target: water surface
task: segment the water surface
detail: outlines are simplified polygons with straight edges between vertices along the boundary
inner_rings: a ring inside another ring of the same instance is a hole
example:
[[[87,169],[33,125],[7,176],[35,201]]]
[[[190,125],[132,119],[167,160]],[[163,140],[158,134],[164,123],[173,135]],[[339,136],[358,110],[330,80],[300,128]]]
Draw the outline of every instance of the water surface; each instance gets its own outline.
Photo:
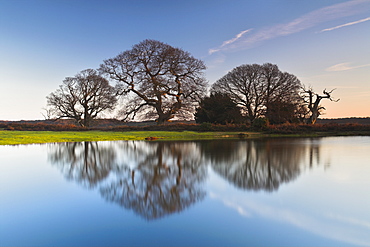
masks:
[[[370,137],[327,137],[323,138],[304,138],[179,142],[154,142],[132,141],[69,143],[34,145],[0,146],[0,245],[142,245],[172,246],[176,245],[239,246],[254,245],[335,246],[370,245]]]

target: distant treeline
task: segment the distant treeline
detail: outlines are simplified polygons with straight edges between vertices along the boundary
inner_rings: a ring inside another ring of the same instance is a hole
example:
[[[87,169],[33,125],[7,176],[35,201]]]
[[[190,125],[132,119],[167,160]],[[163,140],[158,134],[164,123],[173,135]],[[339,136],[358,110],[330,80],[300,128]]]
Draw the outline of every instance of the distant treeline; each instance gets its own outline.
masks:
[[[370,125],[370,117],[359,118],[357,117],[352,117],[350,118],[345,118],[327,119],[317,119],[317,123],[322,124],[332,123],[341,124],[349,124],[347,123],[357,124]]]

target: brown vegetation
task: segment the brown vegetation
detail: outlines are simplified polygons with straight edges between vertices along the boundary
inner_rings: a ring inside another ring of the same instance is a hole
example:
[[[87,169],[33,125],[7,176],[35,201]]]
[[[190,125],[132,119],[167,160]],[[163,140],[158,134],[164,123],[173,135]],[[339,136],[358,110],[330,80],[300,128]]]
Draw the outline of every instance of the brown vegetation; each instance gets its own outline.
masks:
[[[347,132],[352,133],[361,132],[360,135],[370,135],[370,118],[349,118],[347,123],[345,123],[344,119],[338,119],[339,124],[333,119],[326,123],[318,123],[314,125],[300,124],[286,124],[261,126],[261,128],[244,124],[229,124],[225,125],[205,123],[199,124],[191,122],[173,122],[166,124],[158,125],[154,122],[135,122],[126,123],[112,119],[104,119],[94,120],[91,127],[85,128],[76,125],[73,120],[63,120],[51,121],[47,120],[33,121],[0,121],[0,129],[9,130],[47,131],[80,131],[95,130],[118,131],[201,131],[220,131],[240,132],[247,131],[262,131],[269,134],[299,134],[322,133],[329,133],[331,134]],[[354,123],[355,119],[365,124]]]
[[[337,134],[335,133],[342,134],[349,134],[353,133],[354,134],[357,132],[361,132],[360,135],[370,135],[370,125],[359,124],[353,123],[340,124],[334,123],[328,123],[324,124],[317,124],[313,125],[303,124],[290,124],[272,125],[268,126],[267,132],[273,134],[293,134],[324,133]]]

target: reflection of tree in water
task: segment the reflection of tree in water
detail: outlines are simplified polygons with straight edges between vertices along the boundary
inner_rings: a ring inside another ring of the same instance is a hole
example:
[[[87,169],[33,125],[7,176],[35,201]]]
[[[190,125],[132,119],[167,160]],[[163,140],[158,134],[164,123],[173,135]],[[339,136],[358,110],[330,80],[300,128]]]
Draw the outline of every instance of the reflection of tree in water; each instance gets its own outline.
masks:
[[[197,152],[195,143],[189,142],[177,143],[161,142],[86,142],[82,143],[65,143],[49,145],[49,161],[58,166],[67,179],[76,181],[88,187],[99,187],[102,196],[107,200],[114,202],[137,213],[147,219],[156,219],[172,213],[181,211],[204,198],[205,193],[201,185],[207,174],[207,168],[201,164],[201,155]]]
[[[213,169],[219,174],[237,187],[245,189],[273,191],[278,189],[280,184],[290,182],[300,175],[303,164],[309,154],[309,165],[312,166],[314,155],[318,157],[318,143],[313,139],[310,144],[299,142],[298,139],[289,139],[263,139],[239,141],[226,141],[206,143],[201,143],[202,153],[204,153],[211,162]]]
[[[154,142],[138,142],[134,143],[127,143],[126,148],[121,150],[129,155],[134,153],[136,157],[129,157],[133,164],[125,164],[116,174],[114,181],[109,181],[106,185],[101,187],[101,195],[108,200],[119,204],[128,209],[131,209],[138,214],[149,220],[156,219],[172,213],[181,211],[198,201],[202,200],[205,194],[200,183],[206,178],[206,167],[201,165],[201,157],[197,152],[195,144],[190,142],[186,143]]]
[[[306,166],[311,167],[314,160],[319,158],[319,139],[266,139],[230,141],[176,142],[95,142],[73,143],[51,144],[49,150],[49,161],[58,166],[67,179],[75,180],[88,187],[97,187],[104,198],[136,213],[149,220],[156,219],[183,210],[204,198],[205,194],[202,184],[205,180],[207,175],[207,166],[203,164],[208,161],[215,171],[238,188],[253,190],[263,190],[270,191],[277,190],[280,184],[294,180]]]
[[[52,164],[56,164],[60,169],[63,174],[65,174],[66,178],[70,180],[74,180],[89,187],[94,187],[101,181],[106,178],[113,167],[116,158],[115,152],[108,146],[99,145],[97,142],[76,142],[74,143],[61,143],[49,145],[49,152],[48,157]]]

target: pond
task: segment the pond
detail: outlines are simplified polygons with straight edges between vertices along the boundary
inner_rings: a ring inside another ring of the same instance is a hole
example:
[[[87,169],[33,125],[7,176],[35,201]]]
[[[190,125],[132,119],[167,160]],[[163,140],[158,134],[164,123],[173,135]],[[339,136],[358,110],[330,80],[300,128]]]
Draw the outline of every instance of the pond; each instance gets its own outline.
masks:
[[[6,146],[0,146],[0,246],[51,245],[104,246],[108,245],[173,246],[249,246],[340,246],[370,246],[370,137],[327,137],[323,138],[284,138],[173,142],[118,141],[112,142],[93,142]]]

